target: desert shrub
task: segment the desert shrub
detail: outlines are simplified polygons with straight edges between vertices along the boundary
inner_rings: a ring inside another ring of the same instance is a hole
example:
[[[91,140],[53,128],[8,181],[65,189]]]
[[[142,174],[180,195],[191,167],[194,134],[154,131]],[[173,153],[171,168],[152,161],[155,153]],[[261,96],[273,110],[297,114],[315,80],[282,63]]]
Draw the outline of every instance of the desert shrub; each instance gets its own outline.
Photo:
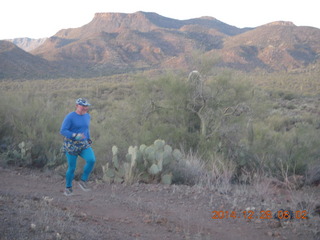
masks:
[[[218,154],[214,154],[207,168],[208,169],[208,173],[202,179],[202,184],[210,189],[216,190],[217,191],[221,193],[230,193],[230,192],[234,178],[236,174],[236,168],[237,168],[236,164],[232,161],[224,158],[222,155]]]
[[[273,115],[268,118],[269,125],[271,129],[278,132],[283,131],[287,131],[294,127],[295,122],[294,118],[291,118],[287,116],[282,116],[279,114],[275,115]]]
[[[91,132],[94,150],[97,158],[97,168],[112,159],[111,146],[116,145],[119,149],[119,156],[125,157],[129,146],[144,144],[149,145],[156,139],[161,139],[174,148],[178,148],[197,153],[197,157],[190,156],[189,164],[176,165],[176,169],[180,176],[176,181],[191,184],[198,182],[197,176],[202,174],[202,163],[210,171],[210,165],[215,163],[221,167],[223,162],[229,162],[234,168],[232,181],[242,181],[243,177],[251,176],[255,174],[266,174],[280,178],[292,174],[305,174],[308,165],[317,161],[319,137],[319,124],[316,113],[316,96],[301,103],[296,94],[292,95],[286,92],[265,91],[261,88],[253,90],[244,80],[238,81],[238,76],[234,76],[229,72],[206,77],[203,90],[205,106],[195,98],[193,108],[188,107],[190,95],[187,76],[168,74],[157,77],[134,76],[87,79],[63,79],[40,81],[10,82],[0,83],[0,151],[5,157],[1,159],[22,166],[56,166],[66,161],[60,150],[62,140],[59,131],[62,120],[67,113],[74,110],[74,100],[79,97],[87,97],[92,104],[90,111],[92,118]],[[201,130],[202,126],[206,127],[205,131]],[[199,159],[198,165],[193,164]],[[218,157],[219,163],[215,162]],[[291,103],[293,107],[288,107]]]
[[[273,120],[268,123],[268,119],[264,122],[256,123],[254,129],[254,142],[251,151],[253,152],[263,168],[263,172],[268,172],[269,174],[279,178],[284,178],[284,174],[289,176],[295,174],[304,175],[308,164],[313,162],[317,155],[316,145],[319,140],[318,134],[316,130],[313,126],[307,124],[299,123],[295,127],[279,132],[277,128],[272,127],[274,124]]]
[[[310,165],[307,171],[306,183],[310,185],[319,185],[320,183],[320,165],[319,165],[314,164]]]
[[[172,165],[173,178],[172,181],[173,184],[177,184],[190,185],[190,186],[203,184],[207,172],[206,168],[205,163],[198,155],[190,151],[188,153],[184,153],[183,161],[176,162],[176,163]]]
[[[214,153],[208,161],[208,159],[204,160],[199,154],[191,151],[183,154],[184,160],[173,165],[173,183],[178,184],[191,185],[189,186],[196,185],[201,186],[208,189],[222,193],[226,193],[231,190],[232,182],[235,174],[236,166],[231,160],[225,159],[222,155]]]
[[[1,112],[5,113],[3,120],[3,124],[1,127],[3,133],[1,141],[9,146],[7,154],[9,161],[24,166],[33,166],[42,167],[53,162],[60,162],[61,157],[60,154],[59,135],[55,134],[59,131],[59,126],[57,120],[61,115],[53,109],[53,103],[49,98],[43,97],[38,98],[28,92],[20,92],[15,95],[9,94],[11,93],[1,95],[2,108]]]

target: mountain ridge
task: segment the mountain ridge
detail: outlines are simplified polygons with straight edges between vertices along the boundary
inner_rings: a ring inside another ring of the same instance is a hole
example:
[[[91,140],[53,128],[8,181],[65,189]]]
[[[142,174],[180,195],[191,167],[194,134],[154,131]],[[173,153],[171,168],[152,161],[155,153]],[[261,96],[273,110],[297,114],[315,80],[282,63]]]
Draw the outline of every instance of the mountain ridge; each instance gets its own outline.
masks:
[[[224,62],[231,62],[230,67],[235,67],[235,63],[241,63],[249,65],[255,68],[257,67],[261,67],[268,70],[292,70],[305,67],[318,61],[319,61],[320,49],[320,33],[319,29],[310,27],[298,27],[290,22],[275,22],[263,25],[245,33],[233,37],[228,39],[224,42],[224,48],[220,54],[224,60]],[[230,51],[233,55],[236,51],[239,60],[232,59],[230,60],[226,60],[226,56],[230,55]]]
[[[66,76],[83,76],[108,75],[112,73],[168,68],[185,69],[192,68],[193,51],[200,51],[209,56],[219,56],[219,61],[217,65],[247,71],[252,71],[259,69],[270,71],[290,71],[303,68],[319,62],[320,50],[320,30],[312,27],[297,27],[291,22],[279,21],[265,24],[256,28],[238,28],[224,23],[213,17],[206,17],[184,20],[180,20],[164,17],[156,13],[140,11],[132,14],[122,13],[96,13],[90,22],[77,28],[62,29],[29,53],[34,56],[45,60],[49,66],[53,66],[51,73],[57,72]]]

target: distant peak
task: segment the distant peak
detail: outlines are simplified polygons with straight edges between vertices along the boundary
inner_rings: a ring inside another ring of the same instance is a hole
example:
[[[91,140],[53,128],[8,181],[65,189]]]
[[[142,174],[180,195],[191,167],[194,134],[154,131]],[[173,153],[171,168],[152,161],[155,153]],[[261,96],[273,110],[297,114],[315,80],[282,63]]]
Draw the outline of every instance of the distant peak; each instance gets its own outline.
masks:
[[[293,22],[289,21],[274,21],[276,22],[272,22],[264,25],[265,26],[296,26]]]
[[[111,13],[101,12],[99,13],[95,13],[94,18],[104,18],[116,15],[120,16],[124,16],[128,14],[122,13]]]
[[[159,15],[157,14],[152,12],[148,12],[138,11],[137,12],[131,13],[127,13],[111,12],[103,12],[95,13],[94,17],[97,18],[103,18],[113,16],[120,16],[124,17],[122,16],[138,15],[151,15],[149,14],[155,15]]]
[[[208,16],[203,16],[201,17],[200,18],[200,19],[213,20],[218,20],[216,18]]]

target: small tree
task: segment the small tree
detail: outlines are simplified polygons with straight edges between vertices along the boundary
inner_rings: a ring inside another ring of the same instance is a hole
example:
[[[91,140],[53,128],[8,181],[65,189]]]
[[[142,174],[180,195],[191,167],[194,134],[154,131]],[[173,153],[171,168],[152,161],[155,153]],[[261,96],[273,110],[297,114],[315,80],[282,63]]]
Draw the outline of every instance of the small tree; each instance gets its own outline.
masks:
[[[199,121],[201,136],[208,140],[222,125],[224,121],[231,116],[239,116],[250,111],[249,106],[244,102],[248,98],[244,96],[246,91],[245,89],[239,85],[230,84],[230,79],[226,78],[222,78],[215,81],[212,81],[210,86],[205,85],[204,79],[198,71],[192,71],[188,77],[188,91],[187,110],[196,115]]]

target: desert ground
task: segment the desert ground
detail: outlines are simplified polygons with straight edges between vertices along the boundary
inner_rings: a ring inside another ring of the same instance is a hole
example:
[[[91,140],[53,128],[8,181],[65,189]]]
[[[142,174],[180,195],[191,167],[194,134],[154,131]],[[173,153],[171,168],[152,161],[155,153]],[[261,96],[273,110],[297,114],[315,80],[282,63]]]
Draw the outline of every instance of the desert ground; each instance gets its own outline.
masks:
[[[28,239],[32,240],[61,239],[79,240],[84,239],[130,240],[199,239],[223,239],[227,240],[240,239],[254,240],[285,239],[291,240],[300,239],[311,240],[320,239],[320,218],[314,209],[320,199],[320,187],[307,187],[297,190],[276,189],[269,186],[234,186],[227,191],[221,191],[217,188],[210,188],[202,186],[167,185],[135,183],[131,185],[106,183],[93,177],[88,184],[93,188],[90,192],[83,192],[74,180],[74,195],[67,197],[63,195],[64,185],[64,177],[53,171],[40,171],[27,169],[2,167],[0,171],[1,186],[0,191],[0,240],[13,240]],[[270,219],[270,214],[274,215],[279,209],[290,209],[295,213],[292,219]]]

